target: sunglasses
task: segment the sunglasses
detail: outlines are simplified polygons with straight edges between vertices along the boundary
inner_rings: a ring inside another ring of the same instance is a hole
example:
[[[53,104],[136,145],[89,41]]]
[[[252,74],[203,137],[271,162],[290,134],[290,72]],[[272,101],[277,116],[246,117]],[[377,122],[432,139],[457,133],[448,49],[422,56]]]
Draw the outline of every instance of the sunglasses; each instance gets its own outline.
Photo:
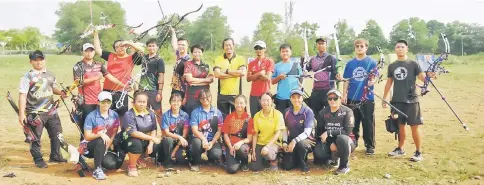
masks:
[[[340,98],[337,97],[333,98],[329,97],[326,99],[329,101],[336,101]]]
[[[263,50],[264,48],[259,46],[257,46],[253,48],[255,49],[253,50]]]

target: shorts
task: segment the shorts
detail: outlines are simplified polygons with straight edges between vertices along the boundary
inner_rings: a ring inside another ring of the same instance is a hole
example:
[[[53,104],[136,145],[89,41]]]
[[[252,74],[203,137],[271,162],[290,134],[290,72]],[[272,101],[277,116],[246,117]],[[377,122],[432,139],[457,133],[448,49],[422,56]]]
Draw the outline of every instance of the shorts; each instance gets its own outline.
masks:
[[[158,95],[157,91],[146,91],[148,95],[148,104],[151,108],[152,109],[156,111],[161,109],[161,102],[157,102],[156,99],[157,93]]]
[[[419,102],[413,103],[409,103],[393,102],[391,104],[404,113],[409,117],[407,118],[402,115],[398,115],[398,120],[399,124],[418,125],[422,125],[423,123],[423,119],[421,115],[420,107]],[[392,112],[396,112],[397,111],[392,110]]]

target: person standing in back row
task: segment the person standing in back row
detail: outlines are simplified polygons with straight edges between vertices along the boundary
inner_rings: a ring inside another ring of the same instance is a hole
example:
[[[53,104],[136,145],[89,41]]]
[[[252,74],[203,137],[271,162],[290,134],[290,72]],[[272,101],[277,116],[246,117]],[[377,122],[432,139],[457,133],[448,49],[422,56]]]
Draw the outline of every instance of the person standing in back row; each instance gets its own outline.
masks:
[[[291,61],[291,46],[287,44],[282,44],[279,49],[282,60],[282,62],[277,63],[275,66],[274,73],[272,77],[272,84],[277,84],[277,91],[275,99],[276,108],[280,113],[285,113],[287,108],[291,107],[290,96],[290,91],[297,88],[301,89],[299,79],[292,75],[302,75],[302,70],[299,62]]]
[[[311,93],[310,100],[310,107],[314,113],[318,113],[320,111],[325,107],[328,106],[327,93],[330,89],[335,88],[334,81],[338,76],[336,67],[337,63],[337,59],[333,56],[328,54],[326,50],[327,48],[327,43],[325,38],[321,37],[316,39],[316,44],[317,52],[316,56],[312,57],[306,67],[307,71],[314,72],[314,79],[313,89]]]
[[[435,78],[435,73],[433,72],[424,73],[416,61],[409,59],[407,55],[408,49],[407,41],[403,40],[398,40],[395,45],[395,51],[397,54],[398,60],[388,65],[388,78],[385,87],[383,98],[388,101],[388,93],[393,84],[393,91],[394,93],[390,102],[394,106],[399,110],[406,114],[408,118],[398,114],[399,135],[398,147],[388,154],[388,155],[393,157],[405,155],[405,152],[403,148],[405,141],[406,134],[405,125],[406,124],[410,125],[414,142],[416,147],[416,151],[410,160],[416,162],[423,160],[421,145],[421,137],[419,129],[419,126],[423,124],[423,119],[421,114],[419,101],[415,83],[417,78],[423,82],[425,81],[426,75],[428,75],[432,78]],[[388,105],[382,102],[382,107],[386,108]]]
[[[79,81],[77,105],[79,109],[78,111],[81,111],[81,119],[78,123],[83,133],[80,135],[80,141],[84,140],[83,136],[84,132],[84,124],[85,120],[89,113],[96,109],[98,105],[98,94],[102,92],[101,79],[103,76],[113,82],[119,86],[124,86],[124,84],[115,77],[108,72],[105,64],[94,60],[95,53],[94,50],[94,46],[90,43],[85,43],[83,46],[83,50],[82,54],[83,56],[82,60],[76,63],[73,68],[73,76],[75,81]]]
[[[188,51],[189,41],[185,38],[179,38],[177,39],[176,33],[174,28],[171,28],[171,44],[176,56],[176,62],[173,68],[173,73],[171,83],[172,89],[171,94],[177,93],[182,95],[182,98],[185,98],[185,94],[186,86],[183,75],[184,75],[184,64],[185,62],[190,60],[190,54],[189,56]],[[182,104],[182,109],[184,109],[183,106]]]
[[[146,69],[146,74],[141,75],[138,89],[141,90],[146,91],[149,97],[148,102],[149,107],[152,109],[157,116],[157,122],[161,125],[162,109],[162,96],[164,83],[165,65],[163,59],[159,57],[157,53],[159,48],[155,38],[150,38],[146,43],[147,48],[148,50],[148,54],[144,56],[147,61]]]
[[[366,149],[366,155],[373,155],[375,151],[375,121],[374,111],[375,105],[373,93],[364,94],[366,85],[368,85],[369,89],[373,91],[375,80],[368,81],[368,74],[376,67],[376,63],[373,59],[366,55],[366,52],[368,48],[368,41],[362,39],[358,39],[354,41],[356,57],[347,63],[344,71],[343,78],[351,80],[344,82],[343,91],[342,103],[347,104],[348,107],[352,108],[355,119],[353,133],[355,137],[355,145],[358,146],[358,140],[360,136],[359,132],[360,128],[360,122],[362,122],[363,130],[363,138]],[[362,105],[360,100],[362,96],[366,96],[367,99]],[[354,106],[360,104],[358,107]]]
[[[101,44],[98,33],[97,31],[94,31],[94,47],[96,54],[100,56],[106,61],[107,71],[122,83],[126,85],[131,78],[131,74],[134,68],[134,65],[140,65],[142,61],[140,57],[144,57],[136,51],[133,55],[129,55],[126,51],[128,46],[135,49],[137,51],[143,51],[144,49],[136,44],[128,41],[116,40],[113,44],[114,53],[105,51],[101,48]],[[124,100],[120,100],[122,92],[127,90],[131,90],[130,88],[126,89],[122,86],[113,81],[106,79],[104,83],[103,90],[112,93],[112,102],[111,109],[116,111],[121,118],[128,110],[128,96],[124,96]],[[122,101],[123,105],[119,109],[116,105],[118,101]]]
[[[257,58],[251,61],[248,66],[247,82],[252,82],[251,87],[249,103],[250,101],[250,110],[252,118],[257,112],[259,112],[262,108],[259,100],[261,95],[267,92],[270,92],[271,78],[274,71],[274,61],[270,58],[265,56],[266,48],[266,43],[260,40],[255,43],[254,48]]]
[[[234,103],[236,95],[242,94],[242,77],[246,75],[246,61],[244,57],[235,54],[235,46],[233,38],[225,38],[222,43],[222,49],[224,50],[224,54],[220,56],[215,59],[214,76],[219,79],[218,84],[218,90],[217,107],[222,113],[224,118],[233,111],[235,110]]]

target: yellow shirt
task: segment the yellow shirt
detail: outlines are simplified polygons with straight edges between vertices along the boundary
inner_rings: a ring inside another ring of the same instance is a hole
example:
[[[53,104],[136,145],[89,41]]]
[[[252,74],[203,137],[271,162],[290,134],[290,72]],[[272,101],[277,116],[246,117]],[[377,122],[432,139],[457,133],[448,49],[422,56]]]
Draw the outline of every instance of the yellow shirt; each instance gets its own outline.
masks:
[[[215,67],[213,68],[220,68],[220,70],[223,74],[228,69],[229,71],[234,70],[239,70],[240,67],[245,66],[246,66],[246,60],[244,57],[234,54],[231,60],[227,59],[225,55],[225,54],[215,58]],[[240,81],[240,77],[235,78],[221,79],[220,80],[220,85],[219,83],[220,88],[220,92],[219,93],[223,95],[236,95],[240,94],[239,91]]]
[[[268,117],[265,117],[262,110],[255,114],[253,119],[254,125],[254,129],[255,133],[258,133],[257,142],[258,145],[267,145],[273,137],[277,130],[284,130],[286,129],[283,116],[281,112],[273,108],[270,113]],[[279,137],[279,140],[274,143],[281,146],[282,144],[282,132]]]

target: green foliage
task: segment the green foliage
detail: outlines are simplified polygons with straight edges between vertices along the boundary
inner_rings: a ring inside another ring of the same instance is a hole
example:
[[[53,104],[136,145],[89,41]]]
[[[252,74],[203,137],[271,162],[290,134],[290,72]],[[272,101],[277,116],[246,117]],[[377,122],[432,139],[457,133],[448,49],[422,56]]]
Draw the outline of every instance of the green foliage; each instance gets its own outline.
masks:
[[[253,39],[254,41],[261,40],[265,42],[267,46],[266,54],[269,56],[276,56],[278,53],[278,46],[280,45],[282,38],[282,31],[280,31],[279,27],[282,22],[282,18],[280,15],[273,13],[265,12],[267,13],[263,13],[260,21],[257,26],[256,30],[254,32]]]
[[[170,46],[171,48],[171,32],[169,28],[171,28],[168,26],[163,26],[165,27],[161,27],[157,28],[157,32],[156,36],[160,42],[166,35],[166,39],[162,45],[165,46]],[[185,31],[187,30],[191,30],[190,25],[191,27],[191,23],[188,19],[184,19],[177,25],[175,29],[177,38],[186,38],[187,36]],[[179,19],[181,15],[177,14],[174,14],[170,15],[166,15],[157,23],[160,24],[167,22],[171,19],[170,25],[174,25],[179,22]]]
[[[86,29],[91,22],[91,19],[89,6],[89,2],[85,1],[79,1],[75,2],[60,2],[60,8],[55,14],[60,18],[56,24],[56,29],[54,36],[57,40],[57,41],[66,45],[78,38]],[[99,32],[102,48],[108,50],[112,50],[112,43],[116,40],[126,38],[128,30],[127,30],[121,25],[126,25],[125,11],[121,7],[120,2],[106,1],[92,1],[92,25],[109,24],[113,24],[120,25],[112,29],[104,30]],[[79,53],[81,50],[82,44],[86,42],[92,42],[92,37],[87,37],[77,42],[72,45],[71,50],[72,53]],[[101,21],[101,13],[102,13],[108,18]]]
[[[358,38],[363,38],[369,41],[369,47],[367,53],[371,55],[372,54],[378,53],[376,46],[381,46],[379,47],[385,48],[388,46],[388,42],[384,36],[383,32],[381,28],[375,20],[368,20],[366,26],[358,36]]]
[[[214,50],[220,48],[223,40],[229,37],[233,32],[227,22],[227,17],[222,14],[222,9],[217,6],[213,6],[207,8],[202,14],[202,15],[198,17],[196,21],[194,21],[188,30],[184,30],[191,44],[199,44],[208,49]]]
[[[39,49],[42,36],[39,29],[35,27],[26,27],[22,29],[11,29],[4,31],[0,31],[0,40],[1,42],[5,42],[7,43],[5,47],[6,49],[19,50],[28,50]]]

